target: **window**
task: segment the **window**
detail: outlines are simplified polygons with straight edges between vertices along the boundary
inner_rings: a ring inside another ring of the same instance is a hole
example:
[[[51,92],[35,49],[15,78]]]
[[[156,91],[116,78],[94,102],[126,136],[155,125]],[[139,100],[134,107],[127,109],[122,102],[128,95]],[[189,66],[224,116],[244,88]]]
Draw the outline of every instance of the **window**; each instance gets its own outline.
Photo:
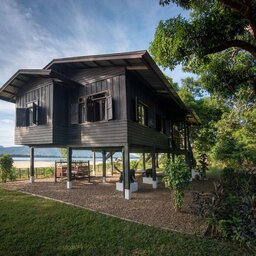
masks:
[[[147,126],[148,124],[148,109],[142,102],[138,102],[137,107],[137,119],[140,124],[145,125]]]
[[[26,108],[16,108],[16,126],[18,127],[31,126],[38,125],[39,123],[39,108],[38,103],[34,102],[30,102],[29,104],[28,102]]]
[[[87,121],[90,122],[94,122],[113,119],[112,100],[111,94],[110,96],[107,90],[103,92],[91,95],[87,97],[85,97],[79,98],[78,109],[78,121],[79,123],[83,123]]]

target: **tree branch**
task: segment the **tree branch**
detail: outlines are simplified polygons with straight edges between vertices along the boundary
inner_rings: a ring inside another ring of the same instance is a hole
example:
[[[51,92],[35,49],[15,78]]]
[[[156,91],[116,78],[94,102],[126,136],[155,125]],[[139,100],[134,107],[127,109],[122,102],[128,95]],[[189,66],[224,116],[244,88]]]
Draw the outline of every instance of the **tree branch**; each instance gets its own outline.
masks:
[[[243,4],[236,1],[230,0],[217,0],[221,3],[232,10],[237,12],[245,18],[249,23],[252,29],[254,38],[256,38],[256,24],[254,15],[256,10],[253,10],[253,8],[250,0]]]
[[[207,51],[206,50],[206,54],[210,54],[220,52],[229,48],[233,47],[240,48],[246,51],[248,51],[256,60],[256,48],[255,46],[244,41],[238,40],[231,40],[233,41],[228,41],[218,46],[211,48]]]
[[[256,47],[244,41],[238,40],[234,40],[230,41],[227,41],[215,47],[210,48],[206,50],[205,49],[204,55],[212,54],[223,51],[229,48],[236,47],[234,48],[239,48],[243,50],[248,51],[254,58],[256,61]],[[181,52],[184,57],[192,55],[195,51],[196,50],[190,50],[180,49]]]

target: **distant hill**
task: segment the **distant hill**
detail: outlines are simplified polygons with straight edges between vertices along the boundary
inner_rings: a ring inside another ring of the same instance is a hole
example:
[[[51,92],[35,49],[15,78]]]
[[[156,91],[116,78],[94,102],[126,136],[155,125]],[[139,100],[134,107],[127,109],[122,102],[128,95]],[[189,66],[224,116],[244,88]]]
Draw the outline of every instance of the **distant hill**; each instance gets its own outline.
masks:
[[[16,157],[20,156],[24,157],[29,156],[29,147],[25,146],[17,147],[6,147],[0,146],[0,155],[6,154],[10,154],[12,156],[16,156]],[[35,156],[40,157],[38,156],[45,157],[61,157],[60,153],[59,148],[36,148],[35,151]],[[80,151],[75,151],[74,154],[75,157],[89,157],[91,156],[91,152],[90,151],[86,151],[78,150]]]
[[[28,157],[29,155],[29,147],[25,146],[15,147],[4,147],[0,145],[0,156],[4,154],[9,154],[14,157]],[[61,158],[61,154],[60,153],[59,148],[35,148],[35,156],[38,157],[54,157]],[[83,157],[88,158],[92,156],[92,152],[87,150],[75,150],[73,154],[73,157]],[[96,157],[102,157],[102,153],[96,153]],[[115,153],[115,157],[120,157],[122,153],[117,153],[116,155]],[[137,157],[133,155],[132,155],[131,158]]]

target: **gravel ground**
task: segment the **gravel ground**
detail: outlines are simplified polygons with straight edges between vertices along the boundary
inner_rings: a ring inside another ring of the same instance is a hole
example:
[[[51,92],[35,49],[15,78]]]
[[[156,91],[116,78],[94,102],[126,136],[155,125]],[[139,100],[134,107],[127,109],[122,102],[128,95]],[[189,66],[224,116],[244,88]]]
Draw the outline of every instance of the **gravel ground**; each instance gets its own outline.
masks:
[[[122,192],[115,191],[115,179],[107,178],[108,183],[103,184],[99,178],[93,178],[89,184],[87,180],[77,180],[73,182],[73,188],[69,190],[66,187],[66,181],[54,183],[52,179],[37,180],[34,184],[30,184],[26,181],[10,182],[0,185],[6,189],[23,191],[59,200],[70,203],[100,212],[109,214],[148,225],[169,229],[184,233],[203,235],[206,229],[206,225],[200,217],[193,214],[191,208],[192,204],[191,191],[186,191],[184,206],[180,212],[175,212],[171,200],[171,191],[165,188],[160,183],[158,189],[153,190],[151,185],[141,184],[141,178],[138,178],[139,184],[139,191],[132,194],[132,200],[124,200]],[[191,186],[193,190],[204,191],[212,187],[212,182],[208,181],[201,184],[195,181]]]

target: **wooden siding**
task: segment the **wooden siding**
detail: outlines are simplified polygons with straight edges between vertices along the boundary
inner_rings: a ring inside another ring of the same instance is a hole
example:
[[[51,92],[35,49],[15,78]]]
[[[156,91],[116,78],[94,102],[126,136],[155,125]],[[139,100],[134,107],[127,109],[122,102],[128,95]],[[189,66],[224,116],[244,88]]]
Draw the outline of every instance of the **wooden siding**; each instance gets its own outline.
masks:
[[[142,125],[135,122],[129,121],[128,124],[128,142],[130,145],[150,147],[153,149],[153,148],[167,150],[170,148],[169,145],[169,138],[170,137],[165,134],[159,132],[152,128],[147,127]]]
[[[37,101],[39,106],[39,126],[17,127],[15,129],[15,144],[21,145],[42,144],[51,144],[53,141],[52,116],[53,106],[52,108],[53,90],[53,85],[51,79],[37,79],[32,81],[25,87],[20,90],[17,96],[16,107],[19,108],[26,108],[28,103],[33,101]]]
[[[53,129],[52,126],[48,125],[38,125],[40,126],[22,127],[16,128],[15,137],[15,144],[22,145],[41,145],[52,144]]]
[[[122,145],[127,142],[127,120],[120,121],[122,120],[113,120],[111,121],[104,121],[74,125],[71,126],[69,130],[70,134],[69,135],[69,144],[74,145],[88,147],[109,146],[109,147],[113,146]]]

